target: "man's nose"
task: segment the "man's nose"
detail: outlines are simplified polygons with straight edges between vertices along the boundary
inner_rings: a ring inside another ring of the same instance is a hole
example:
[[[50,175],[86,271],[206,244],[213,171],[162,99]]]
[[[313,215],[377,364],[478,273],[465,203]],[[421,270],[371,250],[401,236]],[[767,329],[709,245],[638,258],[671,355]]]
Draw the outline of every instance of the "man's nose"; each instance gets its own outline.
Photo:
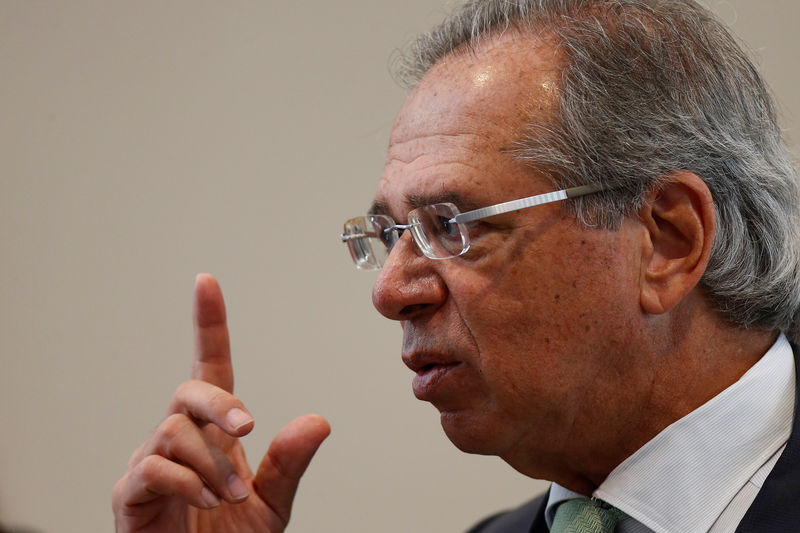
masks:
[[[435,311],[447,298],[447,287],[432,263],[435,261],[426,257],[419,251],[408,230],[396,243],[383,266],[373,287],[372,294],[373,305],[382,315],[394,320],[409,320],[421,315]]]

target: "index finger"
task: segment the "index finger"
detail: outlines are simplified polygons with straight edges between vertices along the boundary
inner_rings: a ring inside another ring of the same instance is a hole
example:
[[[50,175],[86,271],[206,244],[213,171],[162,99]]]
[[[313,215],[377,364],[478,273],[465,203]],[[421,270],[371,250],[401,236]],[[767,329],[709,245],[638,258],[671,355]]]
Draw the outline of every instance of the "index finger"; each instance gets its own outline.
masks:
[[[192,378],[204,381],[215,385],[227,391],[232,393],[234,383],[225,307],[222,291],[216,279],[209,274],[199,274],[196,279],[194,294],[193,318],[194,326],[194,356],[192,374]]]

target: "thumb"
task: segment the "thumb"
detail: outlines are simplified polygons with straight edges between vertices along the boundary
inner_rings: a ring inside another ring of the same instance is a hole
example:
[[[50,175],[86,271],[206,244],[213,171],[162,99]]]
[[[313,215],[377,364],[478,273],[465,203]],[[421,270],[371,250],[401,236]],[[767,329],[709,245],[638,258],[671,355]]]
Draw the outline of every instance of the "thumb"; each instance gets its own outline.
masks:
[[[290,422],[276,435],[260,464],[253,483],[254,490],[261,498],[278,516],[285,526],[289,521],[292,505],[300,479],[320,445],[330,433],[330,424],[319,415],[305,415]]]

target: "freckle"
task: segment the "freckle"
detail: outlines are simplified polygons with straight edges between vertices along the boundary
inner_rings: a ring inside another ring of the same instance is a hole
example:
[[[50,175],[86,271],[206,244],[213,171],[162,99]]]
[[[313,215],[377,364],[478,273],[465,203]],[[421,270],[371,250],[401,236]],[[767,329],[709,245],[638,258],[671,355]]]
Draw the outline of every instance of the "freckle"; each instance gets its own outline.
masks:
[[[588,332],[590,331],[591,327],[589,325],[585,325],[585,331]]]
[[[549,344],[550,343],[550,339],[546,337],[544,338],[545,342]]]
[[[577,288],[577,281],[573,281],[571,285],[572,285],[572,288]]]
[[[560,299],[560,295],[558,294],[556,294],[554,299],[557,301],[561,300]]]
[[[581,243],[581,245],[586,245],[586,240],[582,240]]]

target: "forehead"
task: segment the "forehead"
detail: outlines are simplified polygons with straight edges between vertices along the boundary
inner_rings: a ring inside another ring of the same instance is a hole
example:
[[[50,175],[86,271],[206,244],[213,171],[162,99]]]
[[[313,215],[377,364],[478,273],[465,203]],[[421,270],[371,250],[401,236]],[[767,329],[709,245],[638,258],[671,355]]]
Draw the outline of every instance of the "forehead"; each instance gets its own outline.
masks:
[[[473,51],[451,54],[435,65],[423,78],[403,104],[393,127],[384,171],[376,197],[376,204],[399,212],[415,203],[455,196],[479,204],[518,187],[521,179],[531,180],[532,170],[514,158],[511,152],[523,133],[528,120],[547,119],[555,110],[560,72],[555,52],[546,42],[510,32],[483,44]]]

